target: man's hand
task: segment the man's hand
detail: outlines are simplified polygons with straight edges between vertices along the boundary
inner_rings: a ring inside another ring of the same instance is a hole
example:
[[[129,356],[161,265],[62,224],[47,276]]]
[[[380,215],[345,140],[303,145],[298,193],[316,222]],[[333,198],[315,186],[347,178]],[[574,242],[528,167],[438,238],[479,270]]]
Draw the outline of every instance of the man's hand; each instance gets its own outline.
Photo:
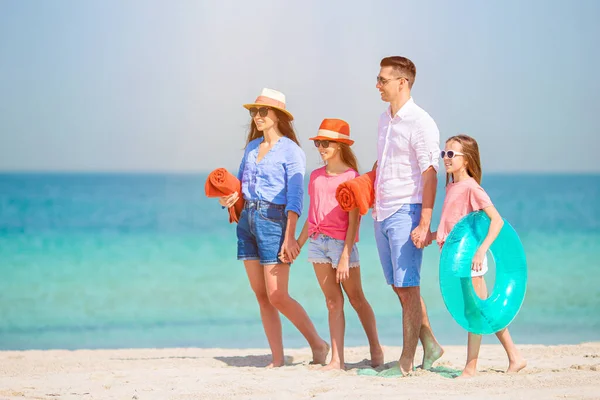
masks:
[[[421,249],[425,247],[428,239],[431,235],[428,225],[420,225],[415,228],[411,233],[411,238],[414,244],[417,248]]]

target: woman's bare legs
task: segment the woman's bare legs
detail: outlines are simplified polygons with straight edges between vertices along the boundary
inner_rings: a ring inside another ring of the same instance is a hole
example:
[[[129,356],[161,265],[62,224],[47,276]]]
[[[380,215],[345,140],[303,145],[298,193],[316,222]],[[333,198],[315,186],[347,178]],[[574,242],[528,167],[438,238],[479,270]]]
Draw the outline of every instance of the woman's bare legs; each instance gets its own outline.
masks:
[[[269,301],[274,307],[288,318],[307,340],[311,348],[313,355],[313,363],[320,364],[324,364],[329,350],[329,345],[320,337],[306,312],[300,304],[290,296],[288,292],[289,272],[290,268],[289,264],[272,264],[264,266],[264,280]]]
[[[267,367],[279,367],[284,365],[284,357],[282,335],[282,328],[278,310],[270,302],[266,287],[264,267],[260,264],[258,260],[246,260],[244,263],[249,280],[258,302],[263,326],[272,354],[272,363]]]

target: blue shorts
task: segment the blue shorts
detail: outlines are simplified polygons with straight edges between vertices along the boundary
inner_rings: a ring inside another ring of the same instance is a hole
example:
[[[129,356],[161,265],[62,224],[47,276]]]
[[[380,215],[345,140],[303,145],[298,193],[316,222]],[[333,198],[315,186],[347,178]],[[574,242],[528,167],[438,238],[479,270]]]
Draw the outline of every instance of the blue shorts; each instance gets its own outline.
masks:
[[[333,238],[323,234],[319,234],[314,237],[311,237],[308,246],[308,261],[312,263],[318,263],[331,264],[333,268],[336,268],[339,263],[344,246],[345,241]],[[359,257],[357,247],[355,243],[352,248],[349,260],[349,267],[359,267]]]
[[[423,250],[416,247],[411,238],[411,233],[419,224],[421,213],[421,204],[405,204],[394,214],[382,221],[375,221],[374,226],[376,243],[385,278],[388,284],[397,287],[409,287],[420,286],[420,271],[422,262]]]
[[[279,205],[259,200],[257,201],[246,201],[237,226],[237,236],[238,240],[237,251],[237,256],[238,260],[259,260],[261,265],[266,265],[282,263],[278,256],[280,252],[284,239],[287,222],[287,216],[285,212],[285,205]]]

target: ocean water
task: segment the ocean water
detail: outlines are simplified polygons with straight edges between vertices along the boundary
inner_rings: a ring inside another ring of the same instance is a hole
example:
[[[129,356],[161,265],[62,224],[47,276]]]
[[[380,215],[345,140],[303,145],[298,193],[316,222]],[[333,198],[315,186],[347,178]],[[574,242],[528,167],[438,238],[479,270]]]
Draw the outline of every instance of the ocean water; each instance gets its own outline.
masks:
[[[0,174],[0,349],[53,349],[153,347],[267,347],[256,303],[241,262],[236,261],[235,226],[228,224],[226,212],[219,207],[215,199],[204,198],[203,188],[206,175]],[[528,292],[523,306],[510,328],[516,342],[554,344],[600,340],[600,175],[487,175],[482,182],[503,217],[518,231],[527,253],[529,272]],[[364,291],[375,312],[381,339],[384,345],[400,345],[402,333],[401,308],[395,295],[385,284],[375,247],[372,218],[364,217],[361,227],[360,256]],[[422,270],[422,290],[434,331],[442,344],[465,344],[467,334],[454,322],[446,310],[438,288],[438,247],[427,247]],[[304,306],[323,337],[328,338],[326,307],[305,251],[291,269],[290,294]],[[366,337],[354,312],[347,302],[347,345],[367,345]],[[284,344],[289,347],[307,346],[303,338],[284,317]],[[434,221],[438,221],[443,197],[443,181],[439,184]],[[484,342],[495,343],[494,336],[484,338]],[[493,282],[493,270],[488,278]]]

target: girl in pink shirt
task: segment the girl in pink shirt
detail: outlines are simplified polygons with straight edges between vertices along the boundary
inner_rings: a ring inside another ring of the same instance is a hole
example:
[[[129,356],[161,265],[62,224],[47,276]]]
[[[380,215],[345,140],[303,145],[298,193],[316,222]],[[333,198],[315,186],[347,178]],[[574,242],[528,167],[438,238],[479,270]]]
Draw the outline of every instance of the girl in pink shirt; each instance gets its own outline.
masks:
[[[352,306],[356,311],[366,333],[370,345],[371,365],[375,367],[383,364],[384,357],[377,333],[375,315],[362,290],[358,252],[356,245],[358,241],[359,219],[358,209],[345,213],[340,207],[335,196],[337,187],[342,183],[358,176],[356,158],[350,146],[353,142],[349,137],[349,125],[344,121],[336,119],[326,119],[322,122],[317,136],[312,139],[326,165],[311,172],[308,191],[310,198],[308,216],[298,240],[300,248],[310,239],[308,246],[308,260],[313,263],[316,276],[325,297],[329,315],[329,323],[332,347],[332,357],[330,363],[322,369],[345,369],[343,348],[344,344],[345,319],[343,308],[344,299],[342,288],[346,293]]]
[[[430,240],[436,240],[441,249],[446,238],[456,223],[463,217],[473,211],[483,210],[491,220],[488,234],[474,255],[472,262],[472,279],[475,292],[480,298],[485,299],[488,295],[484,275],[488,268],[486,254],[491,245],[498,235],[503,225],[503,220],[486,193],[480,185],[482,173],[478,145],[474,139],[466,135],[458,135],[450,138],[446,141],[445,150],[441,152],[446,171],[446,196],[444,202],[438,231],[431,234]],[[507,372],[518,372],[526,366],[526,361],[521,355],[512,340],[507,328],[495,333],[508,355],[509,365]],[[482,336],[468,333],[468,342],[467,361],[460,377],[470,377],[476,374],[476,367]]]

